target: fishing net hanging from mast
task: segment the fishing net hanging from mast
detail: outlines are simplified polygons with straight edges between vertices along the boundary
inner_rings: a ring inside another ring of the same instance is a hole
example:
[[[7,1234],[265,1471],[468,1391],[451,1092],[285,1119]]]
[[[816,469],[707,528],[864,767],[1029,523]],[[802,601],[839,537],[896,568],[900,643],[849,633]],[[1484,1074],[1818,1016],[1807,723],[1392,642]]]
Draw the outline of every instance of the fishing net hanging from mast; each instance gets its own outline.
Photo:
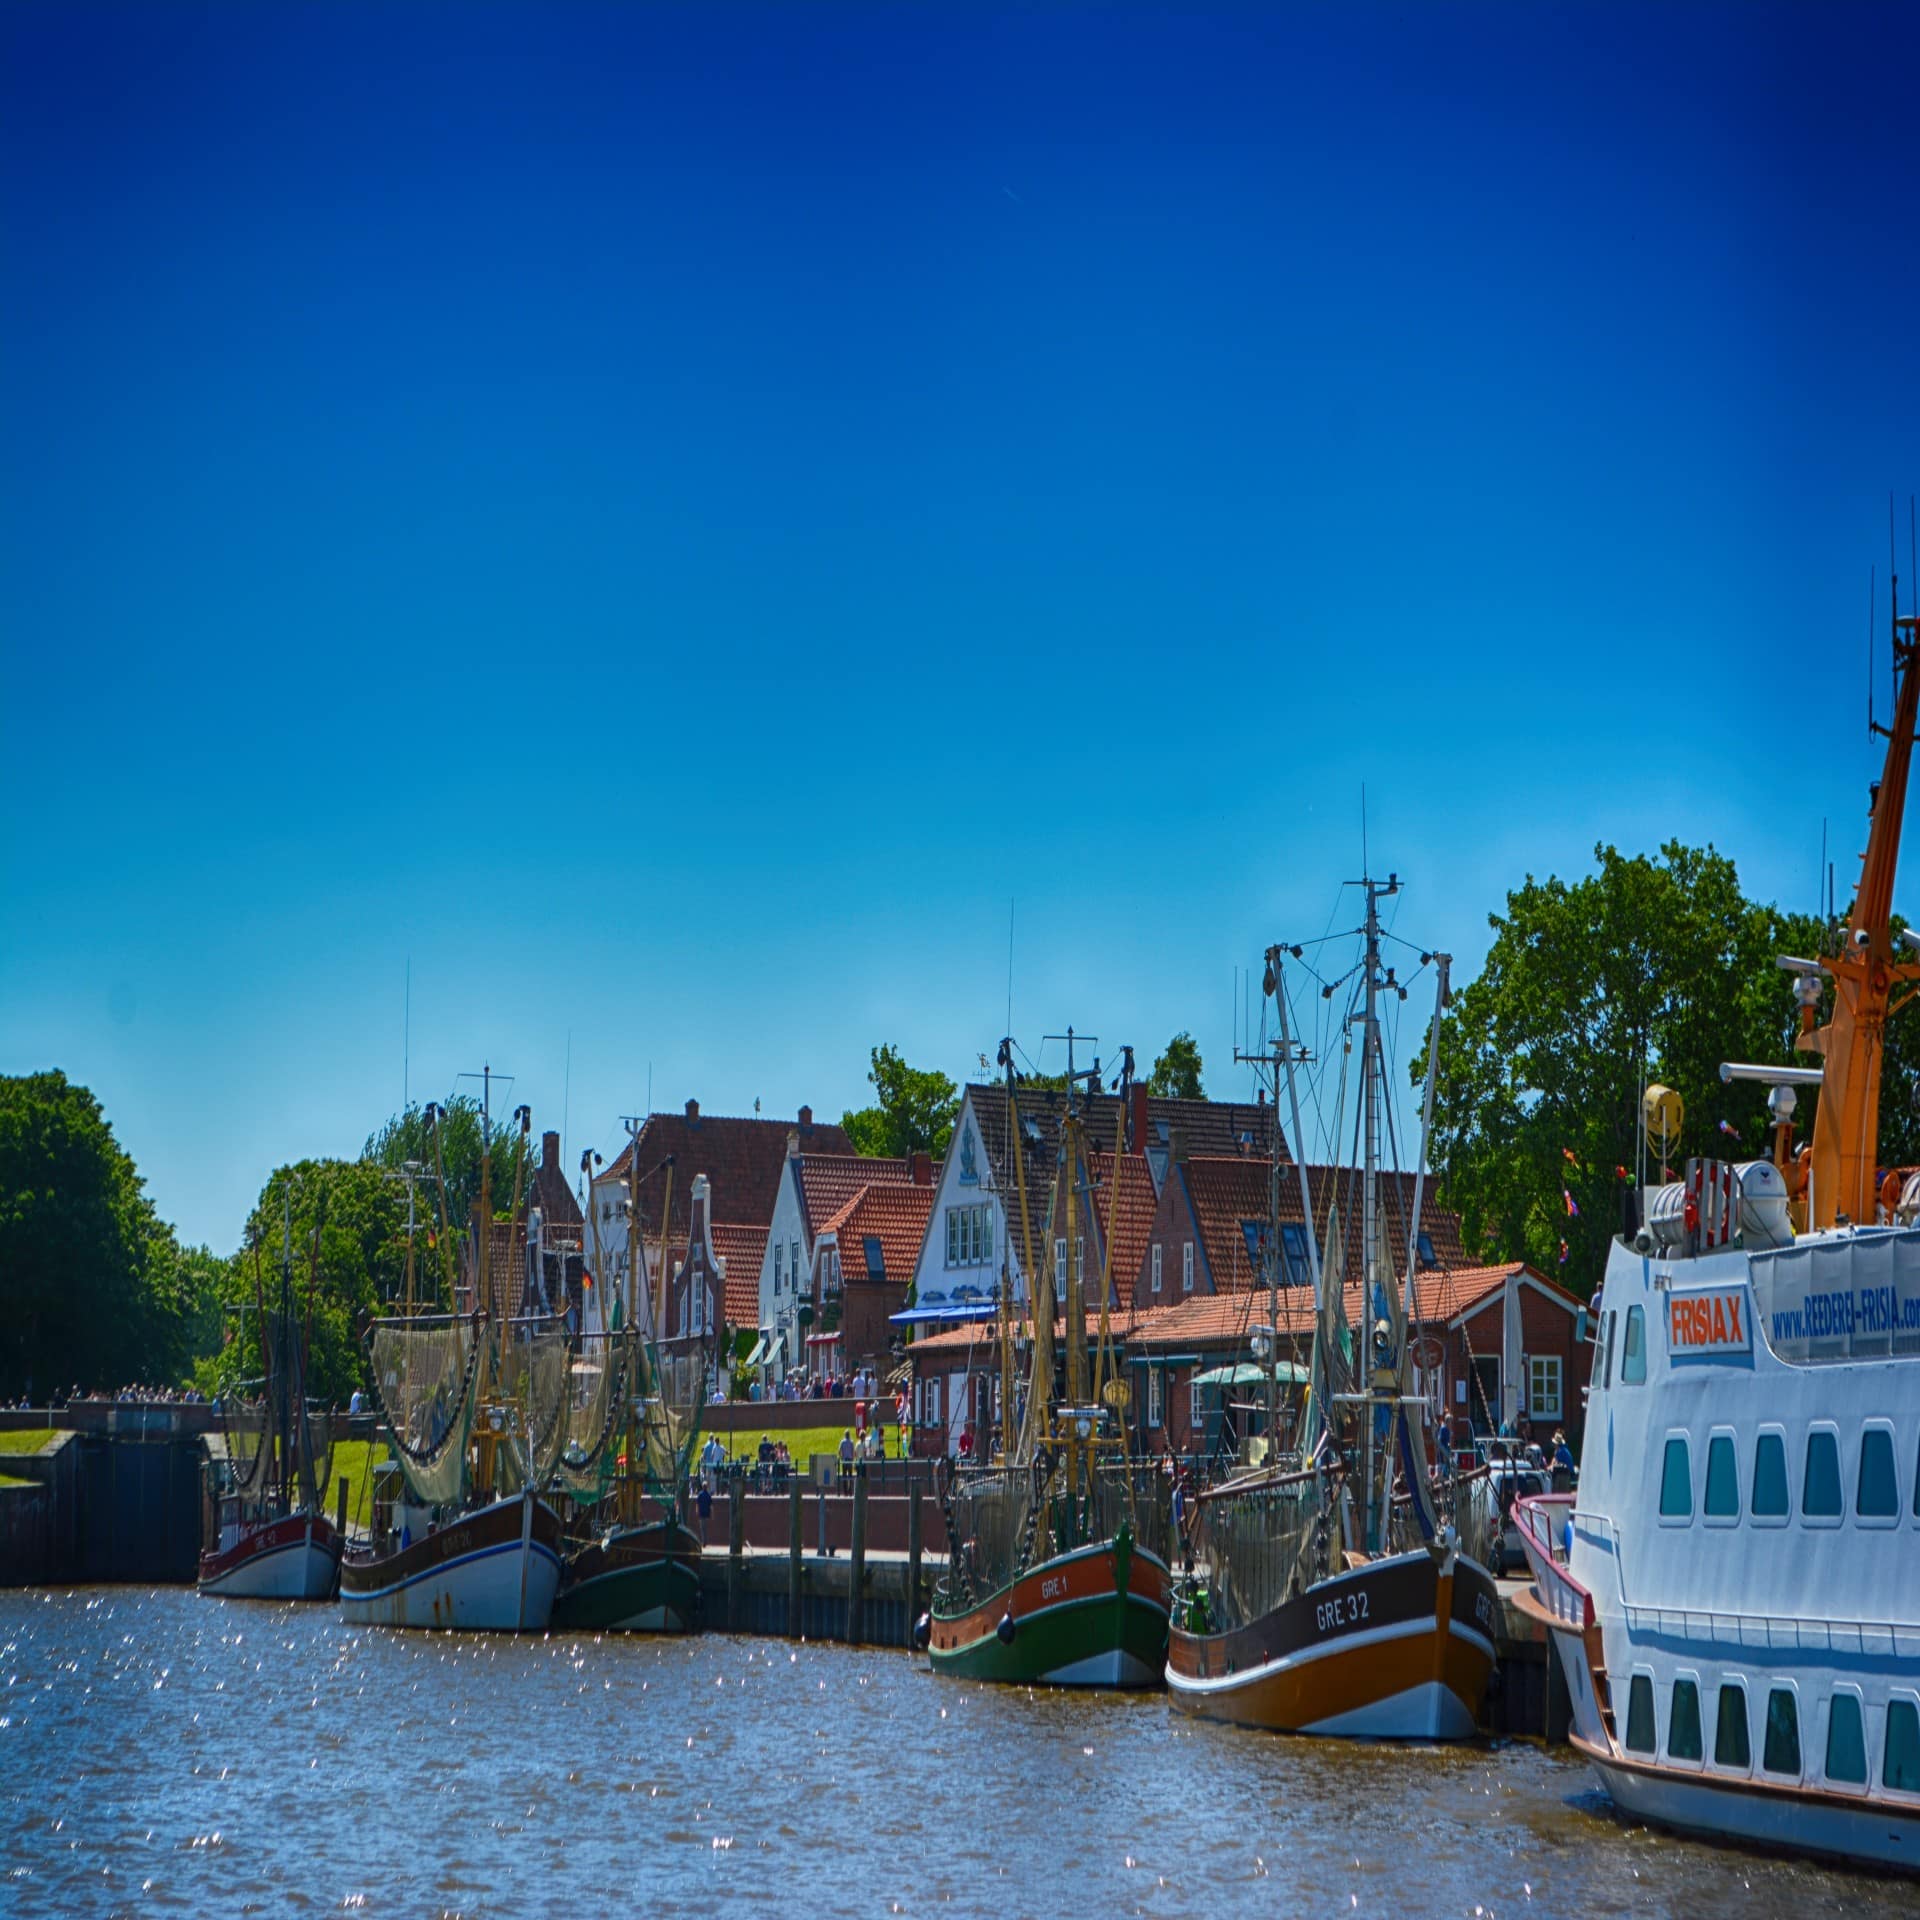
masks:
[[[512,1326],[507,1333],[492,1391],[513,1407],[516,1417],[497,1456],[496,1490],[505,1494],[529,1486],[546,1486],[555,1473],[569,1437],[572,1342],[564,1328],[528,1330]]]
[[[396,1321],[376,1322],[370,1341],[373,1383],[409,1493],[420,1504],[439,1505],[457,1501],[465,1491],[466,1446],[474,1415],[474,1396],[482,1347],[473,1320],[462,1318],[427,1323]]]
[[[221,1427],[224,1440],[229,1490],[250,1502],[259,1500],[274,1483],[272,1429],[268,1403],[262,1398],[241,1400],[236,1390],[230,1390],[221,1397]]]
[[[1318,1476],[1311,1479],[1291,1479],[1208,1497],[1202,1504],[1192,1543],[1196,1562],[1207,1571],[1212,1625],[1218,1630],[1249,1625],[1322,1576],[1326,1536],[1324,1491]]]
[[[592,1503],[604,1498],[619,1458],[619,1444],[632,1377],[632,1344],[624,1335],[595,1335],[583,1340],[571,1360],[565,1439],[554,1473],[554,1484],[580,1501]]]

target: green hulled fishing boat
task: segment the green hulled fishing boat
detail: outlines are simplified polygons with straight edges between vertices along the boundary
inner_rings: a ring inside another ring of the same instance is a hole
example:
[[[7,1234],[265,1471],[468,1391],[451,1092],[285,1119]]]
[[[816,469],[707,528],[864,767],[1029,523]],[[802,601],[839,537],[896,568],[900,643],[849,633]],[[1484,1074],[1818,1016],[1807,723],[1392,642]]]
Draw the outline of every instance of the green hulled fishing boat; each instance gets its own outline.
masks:
[[[993,1463],[975,1470],[942,1460],[938,1489],[949,1540],[949,1567],[917,1632],[936,1671],[973,1679],[1069,1686],[1149,1686],[1162,1681],[1168,1630],[1169,1590],[1161,1484],[1150,1463],[1131,1461],[1123,1418],[1128,1394],[1114,1361],[1110,1312],[1112,1255],[1120,1186],[1129,1164],[1131,1049],[1123,1050],[1119,1131],[1110,1177],[1098,1316],[1088,1315],[1083,1292],[1082,1222],[1098,1230],[1085,1130],[1076,1100],[1081,1083],[1097,1088],[1101,1070],[1075,1071],[1069,1042],[1068,1113],[1062,1132],[1045,1244],[1056,1251],[1036,1268],[1032,1252],[1011,1040],[1000,1047],[1008,1087],[1010,1156],[1034,1298],[1025,1382],[1015,1382],[1011,1276],[1003,1259],[1000,1299],[1002,1445]],[[1064,1332],[1056,1341],[1056,1301],[1064,1306]]]

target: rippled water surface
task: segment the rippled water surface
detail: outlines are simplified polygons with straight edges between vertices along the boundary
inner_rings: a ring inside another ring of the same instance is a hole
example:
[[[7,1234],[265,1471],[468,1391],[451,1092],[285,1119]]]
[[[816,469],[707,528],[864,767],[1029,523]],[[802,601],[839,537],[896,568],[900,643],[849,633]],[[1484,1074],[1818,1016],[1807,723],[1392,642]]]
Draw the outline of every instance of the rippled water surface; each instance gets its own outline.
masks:
[[[1787,1916],[1818,1910],[1913,1915],[1914,1888],[1652,1835],[1618,1820],[1583,1768],[1523,1744],[1432,1753],[1280,1739],[1177,1720],[1160,1696],[1034,1695],[938,1681],[906,1653],[716,1637],[516,1640],[350,1632],[329,1609],[204,1600],[190,1592],[114,1588],[0,1597],[0,1914],[365,1912],[376,1914],[667,1913],[1102,1915],[1353,1914]]]

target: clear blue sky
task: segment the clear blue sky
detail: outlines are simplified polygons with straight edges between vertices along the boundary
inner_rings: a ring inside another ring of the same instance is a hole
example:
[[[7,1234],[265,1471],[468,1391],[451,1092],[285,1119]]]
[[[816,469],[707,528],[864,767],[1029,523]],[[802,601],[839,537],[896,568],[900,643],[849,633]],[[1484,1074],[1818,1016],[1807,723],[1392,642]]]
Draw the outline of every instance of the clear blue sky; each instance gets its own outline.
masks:
[[[1527,872],[1582,871],[1595,841],[1716,840],[1760,894],[1811,904],[1825,815],[1845,874],[1864,833],[1867,570],[1887,567],[1886,495],[1920,486],[1920,221],[1910,118],[1920,20],[1910,9],[1436,8],[165,7],[0,8],[0,1068],[58,1066],[95,1089],[169,1219],[225,1249],[273,1163],[353,1150],[400,1101],[406,965],[415,1097],[490,1059],[577,1154],[646,1098],[731,1112],[859,1105],[874,1041],[963,1077],[1003,1031],[1014,902],[1013,1029],[1030,1050],[1069,1022],[1143,1054],[1189,1026],[1226,1092],[1235,977],[1269,939],[1319,932],[1358,859],[1364,781],[1375,864],[1409,876],[1399,927],[1478,965],[1489,912]]]

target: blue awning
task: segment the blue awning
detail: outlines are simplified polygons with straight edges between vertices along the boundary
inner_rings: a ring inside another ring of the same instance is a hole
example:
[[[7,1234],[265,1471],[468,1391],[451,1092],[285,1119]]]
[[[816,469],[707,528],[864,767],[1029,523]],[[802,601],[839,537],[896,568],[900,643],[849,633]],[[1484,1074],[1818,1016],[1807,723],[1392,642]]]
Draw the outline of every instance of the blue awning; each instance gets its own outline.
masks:
[[[900,1325],[936,1323],[956,1323],[997,1318],[998,1308],[992,1301],[941,1307],[907,1309],[889,1316],[890,1323]]]

